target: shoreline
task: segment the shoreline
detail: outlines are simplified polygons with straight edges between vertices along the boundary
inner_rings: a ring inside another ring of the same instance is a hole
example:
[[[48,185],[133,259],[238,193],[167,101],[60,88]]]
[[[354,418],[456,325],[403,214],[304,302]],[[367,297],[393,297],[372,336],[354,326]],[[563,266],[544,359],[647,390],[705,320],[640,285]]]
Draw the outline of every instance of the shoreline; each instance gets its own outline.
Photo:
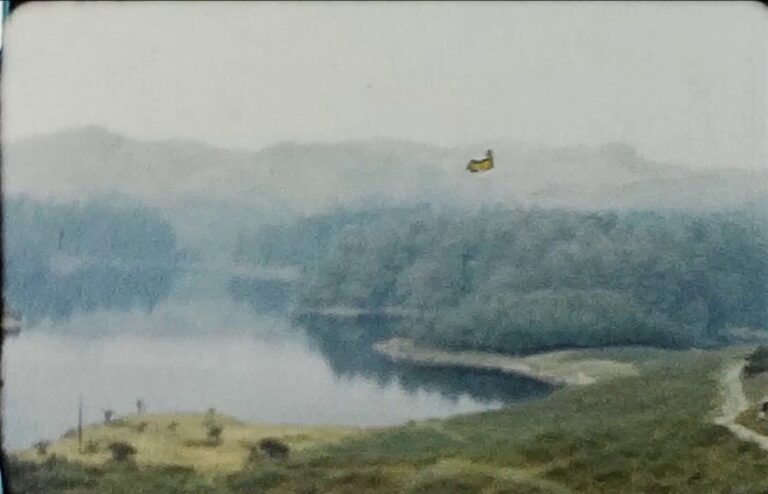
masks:
[[[448,351],[432,347],[420,346],[410,339],[404,338],[394,338],[372,345],[376,351],[392,361],[424,366],[453,366],[484,370],[493,370],[541,381],[553,386],[584,386],[614,378],[639,375],[634,365],[612,360],[586,357],[583,350],[567,350],[548,352],[521,357],[506,354],[475,351]]]

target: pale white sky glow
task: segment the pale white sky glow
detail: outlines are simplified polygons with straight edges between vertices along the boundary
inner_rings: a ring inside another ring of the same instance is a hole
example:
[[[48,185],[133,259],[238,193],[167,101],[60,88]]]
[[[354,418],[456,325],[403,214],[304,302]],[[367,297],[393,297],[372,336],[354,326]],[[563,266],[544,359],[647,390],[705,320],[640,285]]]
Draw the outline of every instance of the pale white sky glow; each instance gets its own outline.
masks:
[[[499,138],[553,145],[627,141],[648,158],[698,166],[763,167],[768,159],[768,15],[760,3],[681,2],[593,3],[307,3],[191,2],[85,3],[47,2],[21,7],[6,25],[3,101],[4,135],[9,140],[93,123],[143,139],[192,138],[227,147],[258,148],[281,141],[335,141],[386,136],[447,146]]]

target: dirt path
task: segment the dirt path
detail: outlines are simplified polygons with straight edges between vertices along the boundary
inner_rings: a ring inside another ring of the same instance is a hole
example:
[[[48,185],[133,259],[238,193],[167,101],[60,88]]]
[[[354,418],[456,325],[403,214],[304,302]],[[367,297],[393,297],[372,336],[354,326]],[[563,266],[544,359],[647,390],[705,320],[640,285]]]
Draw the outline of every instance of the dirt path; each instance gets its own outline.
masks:
[[[720,415],[714,421],[716,424],[726,426],[737,437],[742,440],[753,442],[768,452],[768,437],[760,434],[735,422],[738,416],[743,412],[749,408],[749,402],[745,396],[741,380],[741,373],[745,362],[741,361],[727,367],[721,377],[720,382],[722,390],[723,402]]]

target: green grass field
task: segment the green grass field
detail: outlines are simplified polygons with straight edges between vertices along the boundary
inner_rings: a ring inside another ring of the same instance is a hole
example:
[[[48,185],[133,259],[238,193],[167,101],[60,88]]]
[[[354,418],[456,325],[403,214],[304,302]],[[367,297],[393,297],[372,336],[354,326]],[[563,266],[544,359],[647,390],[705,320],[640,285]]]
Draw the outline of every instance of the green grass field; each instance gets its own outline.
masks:
[[[363,494],[368,493],[479,493],[483,494],[524,493],[762,493],[768,491],[768,454],[754,445],[737,440],[726,428],[710,423],[720,405],[718,378],[724,364],[734,357],[732,351],[691,351],[679,352],[630,348],[584,352],[584,358],[601,357],[634,364],[640,373],[584,386],[566,387],[541,400],[497,411],[421,422],[375,431],[316,431],[318,435],[296,443],[289,460],[280,461],[258,458],[240,470],[197,467],[161,467],[138,452],[135,465],[121,465],[108,462],[88,467],[63,451],[70,461],[50,460],[43,462],[14,459],[10,475],[22,491],[79,494],[138,492]],[[216,460],[207,459],[202,465],[217,464]],[[262,428],[263,433],[273,435],[274,431]],[[243,436],[233,435],[235,443]]]

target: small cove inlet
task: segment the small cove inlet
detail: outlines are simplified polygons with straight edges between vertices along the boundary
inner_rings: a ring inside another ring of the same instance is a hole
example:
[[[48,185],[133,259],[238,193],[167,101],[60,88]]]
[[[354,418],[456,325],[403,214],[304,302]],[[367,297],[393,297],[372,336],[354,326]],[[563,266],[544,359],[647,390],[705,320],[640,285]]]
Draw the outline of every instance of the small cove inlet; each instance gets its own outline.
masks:
[[[142,399],[151,414],[216,409],[249,422],[370,426],[382,426],[491,409],[547,395],[553,387],[540,382],[491,370],[475,370],[451,366],[425,367],[393,362],[373,350],[374,342],[386,336],[386,328],[378,321],[355,318],[313,317],[312,321],[290,320],[279,312],[260,314],[232,296],[214,300],[208,297],[171,297],[147,313],[144,309],[79,313],[60,321],[45,320],[5,344],[3,359],[6,385],[4,422],[5,446],[10,449],[27,448],[37,440],[55,439],[76,425],[78,394],[85,396],[85,422],[102,422],[105,410],[114,410],[118,415],[133,413],[137,399]]]

